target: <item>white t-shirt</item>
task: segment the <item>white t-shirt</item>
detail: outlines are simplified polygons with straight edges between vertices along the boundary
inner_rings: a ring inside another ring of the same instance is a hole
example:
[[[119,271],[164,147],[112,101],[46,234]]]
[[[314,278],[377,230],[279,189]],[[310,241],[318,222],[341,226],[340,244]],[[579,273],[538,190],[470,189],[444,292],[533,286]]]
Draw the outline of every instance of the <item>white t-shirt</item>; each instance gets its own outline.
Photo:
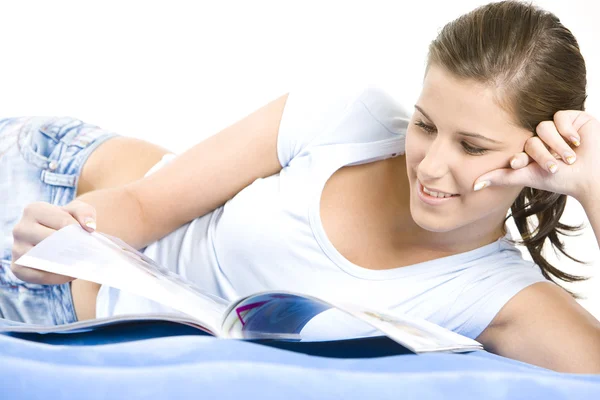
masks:
[[[342,256],[327,238],[319,214],[321,193],[329,177],[342,166],[365,163],[402,154],[410,114],[382,89],[371,87],[341,91],[292,91],[287,100],[280,125],[277,147],[278,157],[283,169],[276,175],[256,180],[221,207],[194,220],[145,248],[144,253],[162,265],[180,274],[207,291],[229,300],[259,291],[277,289],[301,292],[321,297],[362,304],[368,307],[420,317],[472,338],[479,335],[508,300],[525,287],[545,279],[537,266],[523,259],[519,250],[508,241],[509,236],[471,251],[418,264],[386,270],[370,270],[354,264]],[[98,294],[97,317],[119,314],[164,311],[164,307],[152,301],[104,286]],[[309,324],[306,329],[317,329],[324,322],[331,337],[367,334],[365,326],[328,311]],[[159,162],[158,168],[175,156],[171,155]]]

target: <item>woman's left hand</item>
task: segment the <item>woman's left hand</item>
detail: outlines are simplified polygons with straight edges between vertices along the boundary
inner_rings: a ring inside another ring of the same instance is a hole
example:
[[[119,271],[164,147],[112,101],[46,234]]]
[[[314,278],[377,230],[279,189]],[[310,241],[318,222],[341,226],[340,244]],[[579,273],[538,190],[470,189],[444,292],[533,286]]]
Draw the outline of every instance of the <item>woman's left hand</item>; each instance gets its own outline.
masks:
[[[475,182],[474,190],[479,190],[491,185],[500,186],[523,186],[568,195],[580,200],[599,194],[600,190],[600,122],[588,113],[576,110],[564,110],[554,114],[553,120],[542,121],[536,128],[537,136],[533,136],[526,141],[524,151],[515,155],[510,162],[511,168],[496,169],[479,177]]]

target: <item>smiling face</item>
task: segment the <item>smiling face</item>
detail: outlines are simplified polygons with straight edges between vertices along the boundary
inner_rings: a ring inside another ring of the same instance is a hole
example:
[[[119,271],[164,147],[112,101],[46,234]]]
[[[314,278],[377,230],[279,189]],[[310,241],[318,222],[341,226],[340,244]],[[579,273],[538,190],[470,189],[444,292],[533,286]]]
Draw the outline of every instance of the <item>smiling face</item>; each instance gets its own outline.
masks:
[[[431,65],[424,80],[422,91],[418,99],[407,131],[406,144],[406,155],[407,173],[410,186],[410,207],[411,215],[416,224],[427,231],[461,233],[455,237],[467,240],[489,235],[491,240],[499,235],[507,212],[522,188],[493,186],[474,193],[473,186],[478,177],[496,168],[510,168],[509,162],[514,155],[523,151],[524,143],[532,134],[512,121],[511,115],[494,101],[495,89],[473,81],[457,79],[441,67]]]

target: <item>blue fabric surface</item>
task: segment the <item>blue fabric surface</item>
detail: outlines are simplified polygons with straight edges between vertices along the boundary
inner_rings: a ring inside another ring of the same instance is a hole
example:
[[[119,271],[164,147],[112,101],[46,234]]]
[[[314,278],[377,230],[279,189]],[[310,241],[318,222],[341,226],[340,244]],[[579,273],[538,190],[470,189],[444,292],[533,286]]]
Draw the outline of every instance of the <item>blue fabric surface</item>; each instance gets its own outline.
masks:
[[[399,346],[386,338],[379,338],[321,343],[248,342],[219,339],[204,335],[192,328],[168,323],[153,322],[114,326],[89,332],[62,334],[24,334],[0,335],[0,379],[2,386],[2,398],[10,399],[41,398],[47,399],[164,398],[213,398],[312,399],[335,398],[352,399],[378,398],[460,399],[469,398],[504,399],[600,399],[600,376],[557,373],[483,352],[459,354],[408,354]],[[318,356],[314,354],[326,354],[331,357]]]

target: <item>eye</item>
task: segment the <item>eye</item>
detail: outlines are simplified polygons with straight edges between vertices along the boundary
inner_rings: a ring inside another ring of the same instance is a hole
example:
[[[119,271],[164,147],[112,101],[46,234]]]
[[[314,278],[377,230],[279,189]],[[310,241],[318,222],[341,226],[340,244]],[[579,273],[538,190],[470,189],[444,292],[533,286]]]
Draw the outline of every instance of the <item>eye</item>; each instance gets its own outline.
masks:
[[[465,152],[471,155],[480,155],[485,154],[488,150],[483,148],[475,147],[464,141],[462,141],[461,144]],[[422,121],[418,121],[414,124],[425,131],[428,135],[432,135],[436,132],[436,128],[432,126],[426,124]]]
[[[466,142],[462,141],[461,144],[465,151],[469,154],[476,155],[480,155],[484,154],[489,150],[485,149],[476,147],[470,145]]]
[[[418,121],[414,123],[416,124],[415,125],[419,127],[423,130],[430,134],[434,133],[436,130],[434,127],[427,125],[422,121]]]

